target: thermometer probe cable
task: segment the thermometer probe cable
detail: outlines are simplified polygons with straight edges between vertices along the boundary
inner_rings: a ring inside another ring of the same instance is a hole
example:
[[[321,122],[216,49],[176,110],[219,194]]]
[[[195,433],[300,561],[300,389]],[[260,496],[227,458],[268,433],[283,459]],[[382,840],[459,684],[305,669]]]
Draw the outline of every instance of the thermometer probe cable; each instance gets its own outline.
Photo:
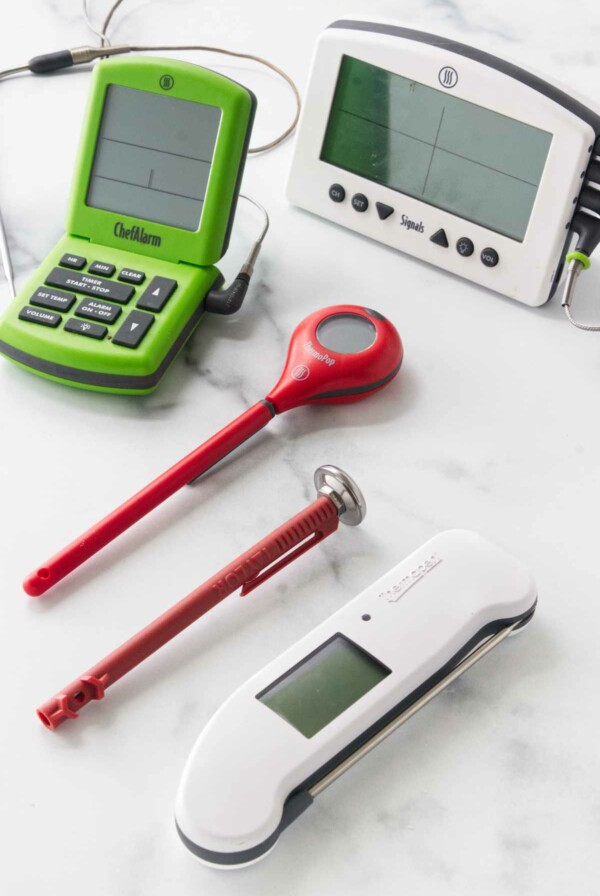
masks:
[[[572,317],[571,306],[579,274],[591,266],[590,256],[594,251],[600,242],[600,190],[587,186],[582,193],[580,201],[580,206],[573,220],[572,228],[578,235],[578,241],[575,249],[567,254],[565,260],[569,264],[561,303],[571,324],[579,329],[590,332],[600,332],[600,324],[590,324],[579,322]]]
[[[252,54],[204,45],[187,44],[183,45],[111,45],[106,33],[113,16],[124,0],[116,0],[111,7],[100,30],[92,25],[88,13],[87,0],[83,0],[83,14],[88,26],[100,39],[100,47],[86,46],[62,50],[34,57],[23,65],[0,71],[0,81],[18,74],[50,74],[61,69],[90,63],[101,58],[136,52],[155,52],[196,51],[220,54],[255,62],[270,69],[287,83],[294,96],[295,108],[292,120],[285,130],[267,143],[247,149],[249,154],[266,152],[278,146],[293,133],[298,123],[301,107],[300,93],[292,78],[283,70],[265,58]],[[239,309],[245,297],[253,270],[269,226],[269,218],[265,208],[255,199],[240,192],[240,197],[255,206],[263,215],[263,226],[237,276],[227,288],[209,291],[205,301],[207,311],[223,314],[232,314]],[[11,257],[2,215],[0,209],[0,257],[12,298],[16,295]]]

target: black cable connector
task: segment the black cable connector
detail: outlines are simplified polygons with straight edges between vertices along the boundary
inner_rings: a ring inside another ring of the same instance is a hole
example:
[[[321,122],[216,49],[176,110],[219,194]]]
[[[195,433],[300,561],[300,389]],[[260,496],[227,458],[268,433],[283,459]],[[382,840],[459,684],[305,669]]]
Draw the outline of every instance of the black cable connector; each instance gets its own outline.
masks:
[[[574,251],[584,253],[588,258],[594,252],[600,242],[600,218],[586,212],[585,209],[580,208],[577,212],[572,222],[571,228],[578,236],[578,240]]]
[[[74,65],[74,60],[70,50],[63,50],[33,57],[28,63],[28,67],[31,72],[35,74],[47,74],[65,68],[70,67]]]
[[[212,290],[206,295],[205,306],[207,312],[225,315],[236,313],[240,308],[245,298],[248,288],[250,282],[250,278],[248,274],[240,272],[236,278],[227,288],[223,289]]]

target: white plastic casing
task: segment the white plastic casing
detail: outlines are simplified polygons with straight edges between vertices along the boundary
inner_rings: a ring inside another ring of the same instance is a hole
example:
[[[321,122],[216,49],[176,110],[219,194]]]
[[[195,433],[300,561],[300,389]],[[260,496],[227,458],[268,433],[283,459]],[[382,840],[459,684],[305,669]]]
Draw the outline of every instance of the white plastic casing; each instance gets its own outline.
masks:
[[[516,78],[452,50],[452,42],[439,38],[437,45],[391,34],[332,26],[323,33],[317,44],[299,128],[286,193],[292,203],[346,227],[531,306],[541,305],[549,299],[555,274],[561,262],[569,226],[596,135],[591,126],[569,110]],[[458,80],[448,93],[553,134],[546,163],[523,243],[519,242],[419,200],[320,160],[320,155],[342,56],[349,55],[441,91],[440,70],[449,65],[458,73]],[[499,264],[486,268],[480,257],[481,250],[491,247],[499,253]],[[454,247],[462,236],[474,242],[475,250],[468,258],[460,255]],[[355,212],[350,201],[355,193],[365,193],[370,203],[366,212]],[[341,202],[331,201],[328,190],[334,182],[343,185],[347,197]],[[447,249],[430,241],[430,237],[441,228],[445,230],[450,245]],[[396,211],[384,221],[378,217],[376,201],[392,206]],[[401,224],[402,214],[415,223],[423,222],[423,233]]]
[[[196,742],[183,774],[176,802],[176,822],[186,844],[203,860],[220,866],[253,862],[272,847],[280,825],[286,799],[331,760],[444,667],[508,622],[527,615],[535,606],[536,587],[529,573],[521,563],[473,532],[453,530],[438,535],[382,577],[240,687],[214,715]],[[257,699],[257,695],[338,632],[342,634],[388,667],[392,672],[310,739]],[[369,622],[360,618],[369,613]]]

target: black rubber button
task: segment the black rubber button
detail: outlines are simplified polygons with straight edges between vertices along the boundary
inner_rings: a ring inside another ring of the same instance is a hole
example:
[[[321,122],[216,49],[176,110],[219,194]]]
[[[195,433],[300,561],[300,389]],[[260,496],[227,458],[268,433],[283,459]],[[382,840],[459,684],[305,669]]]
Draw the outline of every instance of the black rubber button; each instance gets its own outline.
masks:
[[[430,237],[430,241],[442,247],[447,248],[449,245],[448,241],[447,236],[444,229],[439,229]]]
[[[66,321],[64,329],[69,332],[85,336],[96,339],[103,339],[108,332],[107,327],[99,324],[73,318]]]
[[[56,313],[35,308],[26,305],[19,313],[19,319],[22,320],[31,322],[54,328],[59,324],[62,319],[60,315]]]
[[[498,264],[499,260],[499,256],[497,251],[490,247],[488,247],[483,249],[480,255],[481,260],[484,265],[488,267],[494,267]]]
[[[133,287],[124,284],[95,277],[85,274],[72,274],[58,267],[52,270],[46,279],[45,283],[52,286],[65,287],[77,293],[114,301],[124,304],[128,302],[134,293]]]
[[[337,202],[341,202],[345,199],[346,193],[344,188],[341,184],[335,183],[329,187],[329,196],[332,201]]]
[[[122,311],[121,306],[97,300],[89,299],[81,302],[75,310],[75,314],[80,317],[93,320],[99,320],[111,324],[118,318]]]
[[[462,237],[458,239],[456,245],[456,249],[458,253],[462,256],[467,257],[472,255],[474,251],[474,246],[473,241],[466,237]]]
[[[128,315],[113,338],[113,344],[121,345],[125,347],[134,348],[138,346],[155,320],[152,314],[136,311],[132,311]]]
[[[116,269],[115,265],[99,261],[95,261],[90,265],[89,270],[90,273],[98,274],[106,277],[110,277],[114,275]]]
[[[369,203],[368,198],[364,194],[360,193],[356,193],[352,198],[351,203],[355,211],[360,212],[364,212],[367,210]]]
[[[378,215],[381,220],[385,220],[393,214],[394,208],[384,203],[376,202],[376,207]]]
[[[139,285],[144,282],[146,276],[144,272],[130,269],[122,269],[118,275],[118,279],[125,282]]]
[[[54,310],[68,312],[77,298],[73,294],[50,288],[40,287],[36,291],[30,298],[30,303],[33,305]]]
[[[158,277],[154,277],[147,286],[136,305],[139,308],[154,312],[160,312],[177,287],[177,281],[168,278]]]
[[[84,268],[87,263],[87,259],[81,256],[69,254],[64,254],[59,263],[61,266],[70,268],[76,270],[80,270]]]

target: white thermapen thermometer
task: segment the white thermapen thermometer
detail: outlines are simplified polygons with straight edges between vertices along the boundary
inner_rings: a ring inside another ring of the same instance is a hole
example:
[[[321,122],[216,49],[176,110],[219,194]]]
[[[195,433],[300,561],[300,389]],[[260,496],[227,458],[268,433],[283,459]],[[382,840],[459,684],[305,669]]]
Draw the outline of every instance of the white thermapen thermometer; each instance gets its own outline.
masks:
[[[253,863],[275,846],[281,832],[311,804],[321,791],[471,665],[532,616],[536,602],[536,586],[524,565],[474,533],[455,529],[436,536],[246,682],[217,711],[196,742],[184,772],[177,799],[176,822],[181,839],[198,858],[214,866],[233,867]]]

